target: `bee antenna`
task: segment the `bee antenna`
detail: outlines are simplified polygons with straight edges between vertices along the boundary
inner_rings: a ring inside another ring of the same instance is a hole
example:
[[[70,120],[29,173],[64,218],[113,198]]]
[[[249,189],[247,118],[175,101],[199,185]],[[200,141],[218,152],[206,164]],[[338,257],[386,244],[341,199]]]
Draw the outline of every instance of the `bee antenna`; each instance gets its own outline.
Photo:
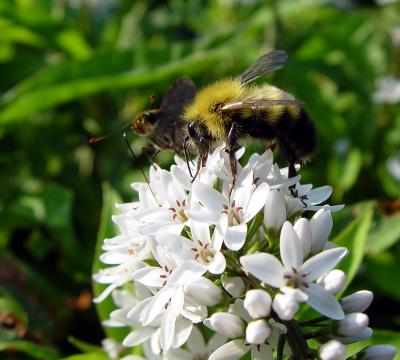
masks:
[[[90,137],[88,140],[89,144],[93,144],[103,140],[111,136],[119,133],[126,130],[131,123],[131,121],[128,121],[127,123],[123,125],[123,127],[109,133],[105,135],[96,137]]]
[[[138,160],[128,140],[126,131],[124,131],[123,134],[126,144],[134,160]],[[143,176],[145,180],[148,185],[149,189],[153,196],[156,201],[158,201],[157,200],[153,191],[150,185],[148,178],[146,174],[141,166],[139,166],[140,171]]]

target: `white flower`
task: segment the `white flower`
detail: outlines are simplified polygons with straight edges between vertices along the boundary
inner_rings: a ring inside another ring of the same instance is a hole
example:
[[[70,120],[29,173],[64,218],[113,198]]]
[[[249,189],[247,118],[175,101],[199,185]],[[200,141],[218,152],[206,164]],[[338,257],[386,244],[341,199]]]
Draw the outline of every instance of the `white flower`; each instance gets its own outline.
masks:
[[[336,340],[332,340],[328,342],[324,344],[323,344],[319,350],[319,355],[321,360],[344,360],[346,356],[346,349],[344,345],[338,341]]]
[[[271,311],[271,306],[272,300],[270,295],[265,291],[257,289],[247,291],[244,301],[244,306],[249,315],[254,319],[265,317],[269,315]]]
[[[385,103],[394,104],[400,101],[400,80],[391,75],[387,75],[380,78],[376,81],[376,89],[372,96],[372,100],[376,103]]]
[[[221,214],[226,214],[228,218],[228,228],[226,232],[224,242],[227,247],[232,250],[237,250],[241,249],[245,241],[247,232],[247,224],[261,209],[264,206],[269,190],[268,184],[264,183],[259,186],[254,190],[253,181],[254,181],[252,169],[248,167],[243,170],[238,177],[229,197],[228,198],[213,188],[199,182],[193,183],[193,196],[202,205],[201,209],[188,211],[187,213],[189,217],[195,220],[211,224],[218,224],[221,218]]]
[[[185,348],[176,349],[172,349],[168,351],[165,355],[166,360],[193,360],[208,359],[209,355],[215,350],[221,346],[226,342],[226,338],[220,334],[216,333],[209,340],[207,344],[205,341],[203,335],[199,329],[195,325],[185,345]]]
[[[228,224],[228,219],[226,215],[222,214],[218,223],[213,232],[212,238],[210,235],[210,225],[193,220],[190,221],[190,226],[192,241],[185,237],[166,233],[158,235],[156,239],[160,246],[164,249],[179,255],[182,260],[194,260],[203,266],[204,266],[204,272],[208,271],[214,274],[220,274],[225,270],[226,264],[225,258],[221,251],[221,249]]]
[[[369,346],[364,349],[359,353],[357,355],[356,359],[359,360],[391,360],[396,356],[397,350],[394,346],[388,345],[376,345],[372,346]]]
[[[244,268],[258,279],[289,294],[295,292],[299,299],[305,300],[309,305],[322,314],[333,319],[344,319],[344,314],[337,300],[321,286],[312,282],[329,272],[347,253],[346,248],[337,248],[324,251],[310,258],[303,264],[303,250],[302,245],[291,223],[285,222],[282,228],[280,238],[280,251],[282,263],[273,255],[266,253],[260,253],[241,257],[240,261]]]
[[[368,308],[372,302],[373,298],[373,293],[367,290],[363,290],[354,293],[341,299],[340,301],[342,308],[345,313],[364,312]]]

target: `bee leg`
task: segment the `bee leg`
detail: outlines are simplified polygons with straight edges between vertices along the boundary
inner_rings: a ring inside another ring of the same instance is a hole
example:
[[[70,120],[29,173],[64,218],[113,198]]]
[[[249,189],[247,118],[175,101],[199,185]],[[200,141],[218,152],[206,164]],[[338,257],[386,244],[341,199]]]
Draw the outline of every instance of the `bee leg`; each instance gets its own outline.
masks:
[[[159,149],[154,146],[150,144],[150,145],[144,147],[142,151],[142,152],[147,158],[154,168],[154,161],[157,156],[160,152],[160,149]]]
[[[183,146],[185,158],[188,170],[191,178],[193,178],[193,177],[190,166],[190,162],[194,163],[193,162],[190,157],[188,149],[188,141],[190,138],[190,136],[187,136],[184,141]]]
[[[239,128],[237,122],[233,122],[229,131],[228,135],[226,148],[225,150],[229,153],[230,163],[231,170],[234,182],[235,182],[236,177],[237,173],[237,161],[235,157],[235,147],[237,144],[237,140],[239,136]]]
[[[297,162],[297,157],[295,153],[289,144],[283,136],[278,136],[277,138],[281,149],[283,154],[288,162],[288,177],[291,178],[297,176],[297,172],[295,168],[296,160]],[[298,193],[296,189],[296,184],[289,186],[290,193],[291,191],[292,196],[297,197],[298,197]]]
[[[205,167],[207,162],[209,147],[209,143],[206,139],[202,137],[199,142],[198,146],[199,150],[199,158],[197,164],[196,172],[194,176],[191,181],[193,183],[198,175],[202,167]]]

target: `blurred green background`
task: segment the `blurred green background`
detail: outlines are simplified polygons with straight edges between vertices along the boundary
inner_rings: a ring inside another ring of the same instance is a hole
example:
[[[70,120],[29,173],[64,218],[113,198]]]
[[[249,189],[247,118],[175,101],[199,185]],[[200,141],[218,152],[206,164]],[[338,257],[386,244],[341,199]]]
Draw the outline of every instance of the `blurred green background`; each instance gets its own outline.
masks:
[[[348,276],[355,277],[348,291],[367,288],[375,292],[375,300],[368,313],[373,327],[377,329],[374,342],[400,344],[400,252],[400,112],[400,85],[388,92],[399,99],[371,101],[379,79],[386,75],[400,76],[400,3],[385,1],[374,2],[305,0],[260,1],[256,0],[183,1],[75,0],[0,0],[0,359],[55,359],[93,348],[82,342],[99,344],[104,334],[91,299],[91,270],[97,238],[101,239],[109,233],[109,220],[117,194],[126,202],[135,196],[129,185],[134,180],[142,180],[138,165],[148,167],[148,160],[140,153],[147,140],[131,134],[130,141],[140,160],[132,160],[121,136],[117,135],[95,145],[89,145],[87,139],[120,128],[139,111],[153,106],[148,97],[154,94],[157,101],[178,76],[190,75],[199,87],[222,76],[237,74],[265,52],[275,48],[285,49],[290,56],[285,69],[264,79],[283,88],[305,102],[315,122],[320,140],[316,154],[302,171],[302,180],[318,186],[329,184],[335,188],[330,203],[347,203],[346,209],[335,216],[334,236],[352,250]],[[173,154],[163,153],[157,159],[164,167],[171,162]]]

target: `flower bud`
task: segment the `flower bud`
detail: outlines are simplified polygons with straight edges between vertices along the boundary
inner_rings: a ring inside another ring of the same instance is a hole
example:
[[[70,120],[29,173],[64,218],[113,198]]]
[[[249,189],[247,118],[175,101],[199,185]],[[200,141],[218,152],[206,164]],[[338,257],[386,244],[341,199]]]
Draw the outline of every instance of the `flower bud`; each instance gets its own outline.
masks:
[[[265,317],[269,315],[271,311],[271,306],[272,300],[270,295],[266,291],[260,290],[249,290],[246,294],[244,301],[244,306],[250,316],[254,319]]]
[[[311,249],[311,242],[312,236],[311,227],[308,219],[301,217],[296,221],[294,225],[294,229],[298,236],[301,242],[303,250],[303,257],[305,258],[309,253]]]
[[[316,213],[314,215],[310,221],[311,230],[312,234],[311,251],[312,255],[313,254],[317,253],[323,249],[332,229],[333,225],[333,221],[331,213],[328,206],[325,206]]]
[[[204,320],[204,325],[217,332],[229,338],[234,338],[242,336],[244,332],[244,326],[243,322],[240,317],[236,315],[222,312],[218,312],[213,314],[210,318]]]
[[[339,321],[338,323],[337,333],[341,336],[355,336],[363,331],[367,327],[369,323],[369,319],[367,315],[363,313],[357,312],[355,313],[347,314],[344,319]]]
[[[258,319],[260,320],[256,320],[249,323],[246,329],[246,341],[250,344],[255,344],[257,345],[265,343],[271,333],[271,328],[266,320],[262,319]]]
[[[220,302],[222,297],[221,289],[211,281],[207,278],[201,277],[201,278],[193,282],[186,285],[185,288],[185,294],[191,299],[200,304],[208,306],[214,306]]]
[[[278,231],[286,220],[286,207],[284,199],[281,193],[277,190],[271,190],[268,195],[267,200],[265,204],[264,211],[264,225],[267,230],[271,228]]]
[[[346,277],[345,273],[341,270],[337,269],[335,269],[331,271],[326,275],[318,280],[318,284],[319,284],[324,287],[327,291],[334,295],[335,295],[341,291],[345,285],[346,281]]]
[[[336,340],[332,340],[322,345],[319,351],[319,358],[322,360],[344,360],[346,355],[346,349],[344,345],[340,342]]]
[[[345,313],[364,312],[370,305],[373,299],[373,292],[366,290],[362,290],[350,295],[343,298],[340,301],[342,308]]]
[[[354,343],[367,339],[372,336],[373,332],[373,330],[369,327],[367,327],[360,332],[352,336],[340,337],[339,339],[342,343],[346,344],[350,344]]]
[[[224,288],[232,297],[237,298],[243,295],[245,291],[246,287],[245,283],[241,277],[230,277],[223,275],[221,278],[222,285]]]
[[[397,350],[394,346],[388,345],[376,345],[372,346],[369,346],[364,349],[359,353],[357,354],[356,359],[369,360],[391,360],[396,356]]]
[[[283,320],[287,321],[292,320],[299,309],[299,305],[295,298],[292,296],[284,294],[277,294],[274,299],[273,302],[272,307],[281,320]]]

